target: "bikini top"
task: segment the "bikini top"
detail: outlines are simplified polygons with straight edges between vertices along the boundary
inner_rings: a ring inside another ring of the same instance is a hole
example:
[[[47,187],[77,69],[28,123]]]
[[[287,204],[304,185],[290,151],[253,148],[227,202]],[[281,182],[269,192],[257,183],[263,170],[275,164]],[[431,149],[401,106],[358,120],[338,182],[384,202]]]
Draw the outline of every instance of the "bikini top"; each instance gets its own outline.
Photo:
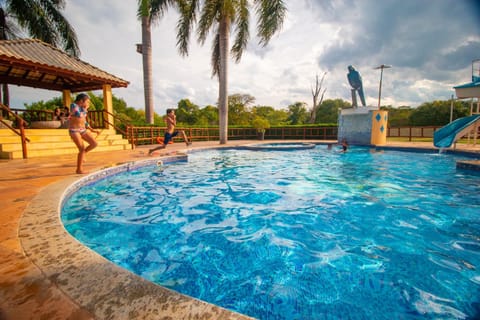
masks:
[[[74,117],[80,118],[82,117],[86,117],[87,113],[87,111],[82,107],[81,107],[74,103],[72,103],[70,109],[71,110],[70,115]]]

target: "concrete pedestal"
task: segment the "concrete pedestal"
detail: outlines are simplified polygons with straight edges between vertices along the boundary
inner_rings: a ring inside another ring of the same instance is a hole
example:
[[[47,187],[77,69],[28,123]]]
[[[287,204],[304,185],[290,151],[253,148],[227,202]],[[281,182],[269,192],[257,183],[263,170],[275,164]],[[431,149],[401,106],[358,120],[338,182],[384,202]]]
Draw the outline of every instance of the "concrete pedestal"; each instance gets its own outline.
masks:
[[[357,107],[359,108],[343,109],[339,117],[338,130],[338,141],[340,142],[345,138],[350,145],[385,145],[386,141],[388,120],[388,111],[378,110],[378,107]]]

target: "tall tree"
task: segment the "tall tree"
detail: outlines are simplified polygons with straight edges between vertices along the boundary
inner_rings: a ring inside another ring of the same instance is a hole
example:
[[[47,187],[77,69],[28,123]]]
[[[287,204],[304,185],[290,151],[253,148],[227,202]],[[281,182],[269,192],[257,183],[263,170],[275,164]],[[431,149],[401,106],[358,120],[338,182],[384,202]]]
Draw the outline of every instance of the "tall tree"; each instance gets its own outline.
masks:
[[[343,109],[350,108],[351,104],[345,100],[339,99],[327,99],[320,104],[318,109],[316,118],[315,123],[338,123],[338,116],[339,112]]]
[[[191,32],[196,21],[197,14],[200,13],[197,33],[199,43],[203,45],[209,33],[213,29],[214,33],[212,51],[212,76],[217,76],[219,81],[219,96],[218,100],[219,110],[220,144],[227,144],[228,122],[228,57],[231,28],[235,25],[235,40],[230,50],[235,62],[239,62],[249,39],[249,31],[250,9],[253,4],[259,20],[257,24],[259,41],[261,45],[265,46],[276,32],[281,28],[286,12],[284,1],[280,0],[203,0],[178,0],[181,17],[178,23],[177,44],[182,55],[188,55],[188,46]]]
[[[311,89],[313,101],[313,104],[310,116],[310,123],[315,123],[317,116],[317,112],[320,104],[321,105],[322,104],[325,92],[326,92],[326,87],[323,91],[320,98],[320,101],[318,101],[319,96],[322,90],[322,88],[323,82],[327,72],[326,71],[323,75],[321,80],[319,82],[318,73],[316,76],[315,90],[313,87]]]
[[[189,100],[190,99],[183,99],[178,102],[177,106],[176,115],[177,122],[185,124],[192,125],[196,124],[199,113],[200,108]]]
[[[296,102],[288,107],[289,115],[288,119],[287,119],[292,125],[303,124],[307,121],[308,117],[308,112],[306,108],[306,103],[302,102]]]
[[[65,0],[4,0],[0,2],[0,40],[6,40],[20,38],[26,34],[32,37],[43,41],[63,50],[69,54],[77,57],[80,55],[80,51],[76,34],[73,28],[62,14],[61,12],[65,7]],[[2,84],[2,101],[5,105],[9,106],[9,96],[7,84]]]
[[[138,4],[137,17],[141,20],[142,32],[142,43],[139,51],[142,55],[144,89],[145,109],[146,121],[149,125],[154,123],[154,113],[153,90],[152,52],[151,37],[151,25],[158,22],[164,14],[168,8],[177,2],[173,0],[138,0]]]

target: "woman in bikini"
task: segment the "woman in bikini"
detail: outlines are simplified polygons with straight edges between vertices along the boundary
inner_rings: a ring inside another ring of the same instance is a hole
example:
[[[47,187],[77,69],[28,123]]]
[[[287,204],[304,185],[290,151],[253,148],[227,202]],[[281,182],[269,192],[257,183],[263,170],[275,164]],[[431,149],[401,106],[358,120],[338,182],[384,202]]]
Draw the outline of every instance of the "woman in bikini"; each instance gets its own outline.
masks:
[[[86,129],[99,134],[100,132],[90,127],[87,121],[87,114],[90,102],[89,96],[83,93],[77,95],[75,102],[71,104],[70,110],[69,129],[69,133],[72,139],[79,151],[77,158],[77,165],[76,174],[82,174],[86,173],[82,168],[86,153],[94,149],[98,144],[94,137]],[[83,141],[84,140],[89,144],[86,148]]]

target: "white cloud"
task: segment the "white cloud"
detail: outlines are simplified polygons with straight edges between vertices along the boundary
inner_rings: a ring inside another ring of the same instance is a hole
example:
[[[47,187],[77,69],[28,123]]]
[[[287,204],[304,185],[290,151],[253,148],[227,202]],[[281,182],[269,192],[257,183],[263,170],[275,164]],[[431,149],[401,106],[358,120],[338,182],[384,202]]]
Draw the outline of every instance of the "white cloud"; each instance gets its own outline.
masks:
[[[376,105],[378,96],[379,71],[373,68],[381,64],[392,64],[393,68],[384,70],[382,90],[382,104],[417,106],[426,101],[449,98],[454,92],[452,86],[470,81],[470,61],[480,58],[480,4],[474,1],[436,0],[434,5],[426,0],[381,1],[371,0],[334,0],[327,2],[319,0],[287,1],[288,14],[282,30],[274,36],[265,48],[259,46],[255,37],[255,20],[251,21],[251,39],[239,65],[231,61],[229,68],[229,92],[249,94],[255,97],[257,104],[284,108],[297,101],[303,101],[310,105],[312,100],[310,91],[316,75],[328,71],[324,85],[327,90],[325,98],[350,100],[350,89],[346,77],[348,65],[352,64],[362,74],[367,104]],[[65,14],[77,33],[82,53],[81,59],[130,82],[128,88],[114,89],[114,94],[126,101],[129,106],[139,109],[144,107],[142,59],[135,49],[135,44],[141,42],[141,25],[136,16],[136,1],[102,0],[72,0],[67,2]],[[207,40],[202,48],[192,37],[189,57],[181,57],[176,47],[176,29],[177,13],[170,9],[161,21],[153,27],[153,70],[155,110],[160,113],[177,104],[180,99],[187,98],[201,107],[216,103],[218,95],[218,81],[211,78],[211,41]],[[60,95],[55,92],[12,87],[12,107],[20,107],[25,103]]]

